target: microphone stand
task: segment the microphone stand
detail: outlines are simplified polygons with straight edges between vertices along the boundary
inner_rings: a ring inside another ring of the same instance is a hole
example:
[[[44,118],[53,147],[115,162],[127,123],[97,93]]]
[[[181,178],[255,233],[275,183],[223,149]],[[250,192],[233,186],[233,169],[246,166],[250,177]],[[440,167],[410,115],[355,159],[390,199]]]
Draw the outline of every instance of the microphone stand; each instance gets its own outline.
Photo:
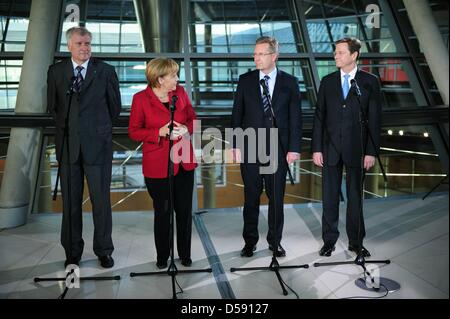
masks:
[[[380,166],[385,182],[387,184],[387,179],[378,151],[375,146],[374,140],[368,125],[368,119],[362,106],[360,98],[361,96],[361,92],[355,80],[351,79],[351,85],[355,92],[357,98],[359,109],[360,132],[361,148],[362,152],[361,161],[361,180],[360,184],[361,190],[361,202],[358,223],[358,240],[357,255],[354,261],[329,262],[327,263],[313,263],[314,267],[329,266],[351,264],[355,264],[362,267],[364,271],[364,275],[367,275],[373,280],[372,276],[367,270],[365,266],[366,261],[362,251],[362,239],[360,238],[361,224],[361,220],[363,213],[364,178],[365,178],[364,160],[367,143],[364,146],[364,128],[367,131],[370,141],[374,147],[374,150]],[[375,264],[390,264],[391,260],[387,259],[388,260],[370,260],[370,263]]]
[[[273,195],[272,193],[274,204],[274,218],[273,225],[275,241],[273,244],[273,251],[271,263],[268,267],[252,267],[230,268],[230,272],[241,271],[266,270],[274,271],[282,289],[283,295],[288,295],[288,292],[285,287],[286,285],[281,276],[279,270],[284,269],[309,268],[309,264],[284,266],[280,266],[276,255],[279,245],[277,234],[277,216],[280,212],[277,211],[276,198],[276,187],[275,183],[276,179],[276,172],[272,173]],[[265,83],[264,78],[260,82],[263,89],[263,92],[269,103],[269,107],[271,118],[271,124],[273,129],[278,129],[275,115],[273,109],[269,91]],[[281,142],[279,135],[278,136],[278,141],[277,141],[280,146],[289,177],[291,185],[294,185],[294,182],[290,168],[286,158],[287,153],[286,153],[283,145]],[[270,135],[271,141],[270,145],[273,146],[276,144],[271,133]],[[274,154],[273,150],[271,148],[271,155],[273,154],[272,158],[280,156],[278,154]]]
[[[172,282],[172,292],[173,294],[172,299],[177,299],[176,292],[175,284],[176,280],[176,275],[179,273],[194,273],[205,272],[212,273],[212,268],[200,269],[182,270],[178,270],[175,264],[174,259],[174,206],[173,185],[174,171],[173,166],[173,162],[171,158],[171,152],[173,144],[173,140],[171,138],[173,130],[174,114],[176,107],[176,103],[178,99],[177,95],[172,95],[172,102],[170,108],[169,140],[168,173],[168,186],[169,190],[168,209],[170,216],[170,232],[169,236],[170,244],[170,263],[168,267],[167,271],[145,272],[137,273],[131,272],[129,277],[146,276],[161,274],[166,274],[171,276]],[[177,282],[178,287],[183,291]]]
[[[70,245],[69,252],[69,259],[72,255],[72,222],[71,177],[70,151],[69,136],[69,119],[73,96],[75,91],[76,77],[73,75],[68,91],[65,93],[68,97],[68,106],[65,118],[65,124],[63,132],[63,140],[59,155],[60,160],[58,163],[58,167],[56,181],[53,194],[53,201],[56,201],[58,185],[60,176],[64,153],[64,145],[67,144],[67,157],[68,163],[67,186],[67,192],[68,210],[66,214],[68,219],[69,235],[69,241]],[[64,299],[69,289],[67,282],[70,275],[71,277],[70,283],[74,283],[76,276],[76,274],[73,267],[69,267],[70,271],[67,272],[66,278],[49,278],[35,277],[34,282],[66,281],[65,289],[58,299]],[[97,276],[95,277],[79,277],[79,281],[97,281],[116,280],[120,280],[121,276]]]

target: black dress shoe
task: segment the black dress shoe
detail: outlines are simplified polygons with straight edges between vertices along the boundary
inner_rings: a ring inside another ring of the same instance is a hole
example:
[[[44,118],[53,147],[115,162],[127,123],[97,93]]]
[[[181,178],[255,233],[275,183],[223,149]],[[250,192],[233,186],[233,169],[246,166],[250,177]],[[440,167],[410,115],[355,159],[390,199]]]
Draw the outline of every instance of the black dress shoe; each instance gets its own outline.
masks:
[[[114,262],[113,258],[109,255],[104,255],[106,256],[99,256],[100,265],[104,268],[112,268],[114,266]]]
[[[284,248],[279,243],[278,248],[275,253],[275,256],[278,257],[284,257],[286,256],[286,252]],[[269,250],[274,251],[274,250],[273,246],[269,244]]]
[[[362,245],[361,252],[363,257],[370,257],[371,255],[369,251],[363,246]],[[348,248],[348,250],[356,253],[357,255],[358,251],[357,247],[353,245],[349,245]]]
[[[319,254],[321,256],[323,256],[330,257],[332,253],[335,249],[335,247],[334,245],[330,245],[326,244],[320,249]]]
[[[192,263],[192,262],[191,258],[185,258],[181,259],[181,264],[186,267],[190,267]]]
[[[167,261],[157,261],[156,265],[158,269],[162,269],[167,268]]]
[[[252,245],[246,244],[245,245],[241,251],[240,255],[243,257],[252,257],[253,255],[253,253],[256,249],[256,245]]]
[[[79,263],[81,258],[74,257],[70,257],[65,260],[64,266],[66,269],[68,265],[73,264],[77,266],[79,266]]]

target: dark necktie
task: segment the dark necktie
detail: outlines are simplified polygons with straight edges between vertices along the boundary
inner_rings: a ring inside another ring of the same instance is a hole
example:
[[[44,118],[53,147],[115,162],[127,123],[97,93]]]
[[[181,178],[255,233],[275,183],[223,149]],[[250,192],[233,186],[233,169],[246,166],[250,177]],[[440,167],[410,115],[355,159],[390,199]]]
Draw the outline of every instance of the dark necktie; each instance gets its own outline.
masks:
[[[262,99],[264,112],[267,113],[269,113],[270,103],[270,93],[267,95],[263,93]],[[267,75],[265,75],[264,78],[266,87],[269,92],[269,82],[268,84],[270,77]],[[264,90],[263,91],[264,93]]]
[[[80,92],[82,84],[84,80],[84,79],[81,72],[85,68],[82,66],[77,66],[76,68],[77,72],[74,89],[76,93],[77,92]]]

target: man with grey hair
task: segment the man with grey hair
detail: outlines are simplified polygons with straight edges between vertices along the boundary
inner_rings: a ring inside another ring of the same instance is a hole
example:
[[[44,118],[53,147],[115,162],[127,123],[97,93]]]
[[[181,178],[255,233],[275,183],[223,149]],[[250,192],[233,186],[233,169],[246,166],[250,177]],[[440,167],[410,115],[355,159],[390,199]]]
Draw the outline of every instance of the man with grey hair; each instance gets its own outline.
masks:
[[[47,81],[47,97],[48,109],[55,121],[56,136],[55,137],[56,153],[61,175],[61,189],[63,201],[63,214],[61,234],[61,241],[66,254],[65,266],[72,264],[79,264],[83,252],[84,244],[82,236],[82,209],[84,178],[86,176],[92,208],[94,227],[93,249],[103,268],[113,268],[114,262],[111,256],[114,248],[112,240],[112,221],[110,199],[110,189],[112,165],[112,124],[121,112],[121,102],[118,79],[113,67],[97,59],[91,57],[91,45],[92,35],[85,27],[72,27],[66,33],[68,49],[72,57],[49,66]]]
[[[233,141],[233,154],[234,160],[241,163],[241,173],[244,184],[244,195],[245,199],[243,215],[244,221],[243,237],[246,244],[240,253],[242,257],[251,257],[256,249],[256,244],[259,238],[258,227],[260,197],[264,186],[269,201],[268,224],[269,228],[267,239],[270,248],[277,257],[283,257],[287,254],[281,244],[284,219],[283,203],[288,165],[300,158],[302,120],[301,115],[300,94],[297,78],[276,68],[276,64],[279,53],[278,41],[274,38],[265,36],[257,39],[253,54],[256,70],[241,75],[239,81],[234,99],[234,104],[232,112],[232,128],[251,129],[256,131],[258,144],[256,147],[247,141],[243,143],[243,150],[237,148],[235,141]],[[265,164],[260,160],[268,154],[271,159],[275,158],[278,165],[275,172],[269,173],[264,172]],[[276,121],[279,139],[272,143],[268,143],[274,118],[270,108],[271,103]],[[265,148],[265,154],[258,154],[256,163],[249,160],[255,156],[248,153],[259,148]],[[266,89],[266,95],[263,91],[263,86],[259,84],[264,82]],[[266,146],[260,144],[264,139]]]

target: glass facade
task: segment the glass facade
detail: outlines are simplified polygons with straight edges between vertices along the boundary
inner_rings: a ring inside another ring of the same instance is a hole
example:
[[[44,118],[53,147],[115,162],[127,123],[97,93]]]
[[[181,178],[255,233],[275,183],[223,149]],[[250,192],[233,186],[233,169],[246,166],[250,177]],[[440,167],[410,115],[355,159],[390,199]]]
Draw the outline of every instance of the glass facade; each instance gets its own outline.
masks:
[[[94,55],[114,66],[119,77],[124,116],[128,115],[133,95],[146,87],[145,67],[148,60],[161,55],[174,58],[180,65],[180,82],[190,94],[197,114],[203,117],[217,117],[221,127],[229,125],[226,121],[231,112],[234,94],[240,74],[255,68],[252,56],[255,40],[262,35],[274,36],[280,41],[281,51],[278,63],[279,68],[297,77],[302,98],[301,106],[306,115],[313,112],[320,80],[326,75],[336,70],[333,58],[334,42],[342,37],[358,37],[363,43],[359,64],[362,69],[379,75],[382,86],[383,107],[387,110],[401,108],[406,112],[412,108],[440,105],[442,100],[401,1],[372,0],[354,1],[324,0],[243,0],[239,1],[169,0],[154,1],[130,0],[64,1],[61,13],[58,41],[55,51],[56,61],[68,55],[65,30],[78,24],[85,25],[93,34],[92,50]],[[379,166],[369,176],[366,184],[367,196],[376,197],[424,191],[442,178],[442,168],[429,132],[424,128],[390,127],[384,126],[382,140],[382,162],[388,174],[389,182],[384,183]],[[27,33],[31,0],[18,0],[0,2],[0,112],[13,112],[15,106]],[[113,203],[116,210],[148,209],[148,195],[144,186],[140,163],[142,156],[139,145],[123,134],[114,136],[114,156],[112,186]],[[205,164],[198,156],[201,166],[197,171],[198,201],[200,207],[235,207],[243,204],[242,182],[238,166],[231,164]],[[321,201],[320,171],[312,164],[307,134],[303,141],[302,161],[293,166],[296,184],[286,188],[286,202]],[[444,1],[430,0],[430,4],[445,43],[448,47],[448,3]],[[45,193],[56,178],[56,164],[51,135],[45,157],[47,166],[41,173],[46,177],[41,187]],[[52,209],[57,211],[60,207],[55,203]]]

